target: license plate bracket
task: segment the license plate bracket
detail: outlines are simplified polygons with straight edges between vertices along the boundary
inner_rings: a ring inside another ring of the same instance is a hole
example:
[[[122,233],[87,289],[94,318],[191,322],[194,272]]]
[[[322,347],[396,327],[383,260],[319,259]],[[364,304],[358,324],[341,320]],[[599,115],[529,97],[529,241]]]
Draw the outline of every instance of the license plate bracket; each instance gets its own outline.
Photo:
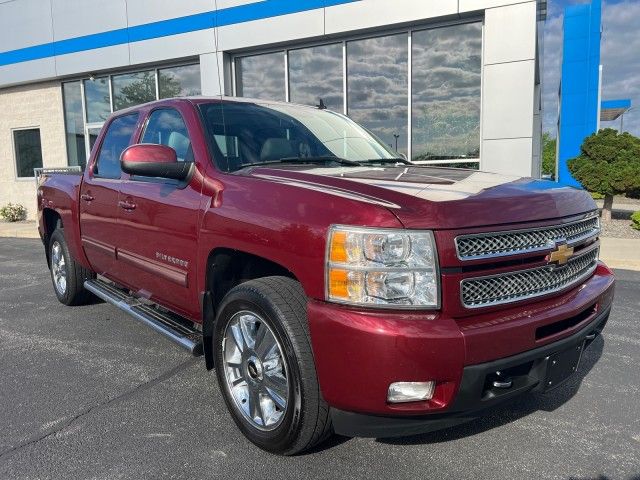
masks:
[[[549,356],[547,362],[547,369],[545,381],[545,389],[550,390],[564,383],[571,375],[577,371],[584,348],[584,343],[581,343],[562,351],[557,352]]]

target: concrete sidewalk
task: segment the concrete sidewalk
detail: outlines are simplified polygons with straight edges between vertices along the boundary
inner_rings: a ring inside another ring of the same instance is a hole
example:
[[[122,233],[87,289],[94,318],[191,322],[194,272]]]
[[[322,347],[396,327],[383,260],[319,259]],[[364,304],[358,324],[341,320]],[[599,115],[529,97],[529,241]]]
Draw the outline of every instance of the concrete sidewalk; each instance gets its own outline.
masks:
[[[36,221],[30,221],[8,222],[0,220],[0,237],[27,238],[39,238],[38,227]]]
[[[640,240],[636,239],[617,238],[609,237],[601,237],[600,259],[610,267],[615,268],[640,271]]]
[[[630,239],[606,237],[601,237],[601,244],[600,257],[609,267],[623,269],[640,271],[640,240],[636,239]],[[23,221],[11,223],[5,222],[0,222],[0,237],[29,238],[39,238],[36,221]]]

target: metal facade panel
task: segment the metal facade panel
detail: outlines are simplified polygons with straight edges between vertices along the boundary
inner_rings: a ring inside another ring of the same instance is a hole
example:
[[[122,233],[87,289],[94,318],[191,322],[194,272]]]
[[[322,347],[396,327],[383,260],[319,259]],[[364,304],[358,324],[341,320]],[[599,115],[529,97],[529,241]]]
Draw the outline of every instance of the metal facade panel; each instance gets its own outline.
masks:
[[[3,52],[46,44],[53,40],[53,34],[51,22],[49,0],[20,0],[0,4],[0,51]],[[54,53],[51,49],[49,56]]]
[[[216,7],[216,0],[210,0],[126,0],[127,6],[127,11],[128,25],[132,26],[146,24],[153,22],[208,12],[213,12]]]
[[[326,24],[325,29],[326,34],[342,33],[360,29],[364,29],[407,22],[411,22],[440,17],[444,18],[458,16],[458,0],[423,1],[407,0],[362,0],[360,1],[331,6],[325,9]]]
[[[488,65],[485,66],[483,79],[484,83],[482,113],[483,129],[483,139],[491,139],[532,137],[533,133],[532,117],[534,108],[534,78],[535,60]]]
[[[54,56],[42,59],[1,66],[0,67],[0,87],[15,84],[32,81],[40,81],[44,79],[54,78],[56,76],[55,61]]]
[[[535,1],[498,8],[488,9],[485,14],[485,36],[484,63],[488,64],[518,61],[536,58],[536,9],[537,5]],[[505,38],[510,40],[504,42]]]
[[[130,61],[132,65],[144,63],[157,62],[161,62],[171,59],[179,59],[187,57],[197,56],[201,54],[215,51],[215,43],[214,28],[202,30],[158,38],[131,43],[129,45]]]
[[[53,14],[53,25],[56,41],[100,33],[120,29],[127,29],[127,6],[125,0],[110,0],[106,2],[102,0],[51,0],[51,10]]]
[[[127,43],[119,45],[87,50],[55,57],[56,67],[56,72],[58,76],[71,75],[81,73],[86,73],[99,71],[109,69],[124,67],[129,65],[129,51]]]
[[[245,48],[266,46],[273,43],[302,40],[309,38],[322,36],[324,32],[324,14],[322,9],[311,10],[311,11],[282,15],[264,19],[243,22],[219,27],[218,32],[218,48],[224,51]]]

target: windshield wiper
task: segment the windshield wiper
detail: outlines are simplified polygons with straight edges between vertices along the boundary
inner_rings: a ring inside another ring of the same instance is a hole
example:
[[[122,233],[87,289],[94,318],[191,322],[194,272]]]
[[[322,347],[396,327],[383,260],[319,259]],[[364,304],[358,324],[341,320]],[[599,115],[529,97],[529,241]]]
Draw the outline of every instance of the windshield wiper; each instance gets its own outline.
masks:
[[[402,157],[398,157],[396,158],[381,158],[369,159],[361,161],[362,165],[375,163],[386,164],[399,164],[397,163],[408,165],[414,165],[409,160]]]
[[[244,164],[240,167],[241,169],[254,166],[260,166],[278,164],[292,164],[296,165],[313,164],[337,163],[341,165],[352,166],[361,166],[362,163],[334,156],[317,156],[313,157],[287,157],[279,159],[260,162],[255,162]]]

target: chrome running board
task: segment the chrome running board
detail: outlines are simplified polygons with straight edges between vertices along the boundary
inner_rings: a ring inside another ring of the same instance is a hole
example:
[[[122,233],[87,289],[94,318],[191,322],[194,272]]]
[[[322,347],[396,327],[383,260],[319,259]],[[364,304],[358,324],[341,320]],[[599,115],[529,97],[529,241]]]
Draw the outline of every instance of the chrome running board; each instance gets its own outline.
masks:
[[[155,306],[146,304],[111,284],[98,279],[85,281],[84,287],[98,297],[122,310],[141,322],[155,330],[189,351],[195,356],[202,355],[203,349],[201,333],[193,327],[191,322],[175,314],[161,310]]]

